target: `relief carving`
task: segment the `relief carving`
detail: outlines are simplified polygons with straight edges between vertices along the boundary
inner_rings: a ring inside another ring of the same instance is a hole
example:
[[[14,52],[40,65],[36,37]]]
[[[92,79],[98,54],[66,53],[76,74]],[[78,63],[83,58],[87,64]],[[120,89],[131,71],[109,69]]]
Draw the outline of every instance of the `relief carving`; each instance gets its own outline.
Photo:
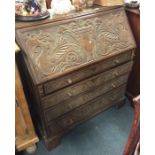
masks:
[[[91,61],[93,61],[103,57],[123,50],[124,51],[130,47],[134,45],[133,38],[132,40],[131,34],[124,12],[119,12],[114,14],[112,13],[106,15],[93,18],[85,19],[79,19],[75,21],[61,25],[53,26],[48,26],[45,28],[36,29],[25,32],[21,34],[21,37],[25,51],[33,63],[33,67],[35,67],[36,73],[38,78],[42,79],[47,76],[54,73],[63,72],[69,69]]]

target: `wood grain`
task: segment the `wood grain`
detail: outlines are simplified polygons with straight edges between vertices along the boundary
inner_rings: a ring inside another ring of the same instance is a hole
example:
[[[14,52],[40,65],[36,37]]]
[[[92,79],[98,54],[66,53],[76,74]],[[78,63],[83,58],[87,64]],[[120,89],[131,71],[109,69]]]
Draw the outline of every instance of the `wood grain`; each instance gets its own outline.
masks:
[[[35,132],[34,129],[31,118],[28,107],[27,103],[23,89],[22,84],[20,78],[19,72],[17,66],[16,67],[16,85],[15,84],[16,102],[15,110],[16,118],[15,116],[16,124],[16,148],[19,152],[20,151],[24,149],[25,149],[33,144],[34,144],[39,141],[38,137],[37,137]]]
[[[126,73],[129,73],[132,67],[132,62],[130,62],[123,65],[99,74],[97,74],[97,75],[82,81],[69,87],[62,89],[43,98],[42,99],[42,104],[43,108],[47,109],[58,104],[62,103],[67,100],[67,99],[72,98],[85,92],[95,88],[108,82],[113,79],[115,80],[120,76]],[[127,81],[127,80],[128,79],[124,80]]]
[[[25,84],[27,94],[31,100],[31,105],[33,110],[35,123],[38,127],[48,149],[52,149],[54,147],[60,142],[60,138],[67,132],[79,124],[94,116],[98,113],[105,110],[113,105],[123,103],[125,98],[124,94],[125,94],[126,85],[132,65],[135,46],[135,42],[123,7],[106,7],[95,7],[88,10],[69,14],[65,16],[57,17],[34,23],[16,23],[16,40],[21,49],[19,61]]]
[[[81,68],[87,64],[87,65],[96,61],[104,59],[108,56],[112,56],[124,51],[129,50],[135,47],[135,43],[127,21],[126,16],[124,10],[120,10],[118,9],[115,14],[111,12],[106,14],[93,15],[90,17],[85,16],[81,17],[83,19],[73,19],[69,21],[63,20],[63,24],[54,23],[46,24],[29,28],[22,29],[16,30],[16,37],[20,39],[19,45],[23,48],[31,67],[35,80],[39,83],[43,81],[51,79],[55,76],[64,74],[72,71],[78,68]]]
[[[127,9],[127,13],[132,30],[135,38],[137,47],[135,51],[135,55],[134,60],[133,68],[129,78],[128,86],[127,87],[127,91],[128,95],[132,98],[140,94],[140,14],[139,9]]]

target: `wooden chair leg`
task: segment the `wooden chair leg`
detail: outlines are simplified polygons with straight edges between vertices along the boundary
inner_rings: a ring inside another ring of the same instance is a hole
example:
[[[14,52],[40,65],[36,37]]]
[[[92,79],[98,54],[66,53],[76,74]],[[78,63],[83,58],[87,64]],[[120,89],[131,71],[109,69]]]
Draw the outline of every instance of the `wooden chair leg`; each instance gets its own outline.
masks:
[[[140,135],[140,96],[136,96],[138,97],[133,98],[134,114],[134,119],[132,127],[130,131],[130,135],[129,135],[127,143],[124,150],[123,155],[133,155],[135,151],[137,145],[139,141]]]

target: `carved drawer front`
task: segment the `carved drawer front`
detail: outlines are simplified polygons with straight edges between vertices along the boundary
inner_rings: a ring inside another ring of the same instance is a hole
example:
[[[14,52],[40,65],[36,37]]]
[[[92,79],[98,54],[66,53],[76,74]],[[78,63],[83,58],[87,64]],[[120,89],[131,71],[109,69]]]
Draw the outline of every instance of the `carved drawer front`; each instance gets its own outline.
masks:
[[[120,53],[135,48],[135,43],[128,22],[124,9],[117,9],[116,11],[104,13],[100,12],[95,14],[88,15],[84,15],[79,18],[65,19],[61,21],[53,22],[46,24],[33,26],[28,28],[18,29],[16,31],[16,36],[17,40],[20,40],[19,43],[26,55],[26,59],[27,59],[29,63],[37,84],[44,82],[51,79],[67,73],[73,71],[78,68],[81,68],[92,63]]]
[[[54,121],[49,125],[48,129],[49,135],[53,136],[70,128],[72,128],[72,126],[74,126],[93,116],[97,113],[98,113],[111,106],[122,100],[124,98],[124,94],[126,86],[127,85],[122,85],[122,86],[113,90],[90,101],[89,103],[79,107],[75,109],[66,115]]]
[[[84,104],[89,101],[109,91],[118,87],[127,82],[128,78],[128,74],[124,74],[126,75],[123,75],[114,80],[108,81],[108,83],[101,85],[96,88],[93,88],[92,90],[85,92],[82,94],[70,99],[63,102],[49,109],[45,112],[45,117],[47,122],[49,122],[55,119],[63,114],[68,112],[79,106]]]
[[[62,77],[60,77],[56,79],[52,80],[49,82],[44,84],[44,94],[47,95],[57,90],[62,88],[73,84],[79,81],[94,75],[108,69],[119,65],[132,59],[132,56],[133,50],[131,50],[126,52],[125,52],[121,54],[105,60],[94,64],[84,68],[85,69],[77,70],[75,71]]]
[[[96,87],[101,85],[109,80],[119,77],[119,76],[124,74],[130,71],[132,67],[132,61],[131,61],[127,63],[115,68],[105,72],[98,74],[97,75],[85,80],[75,84],[69,87],[65,88],[50,95],[43,98],[42,99],[42,105],[44,109],[46,109],[60,103],[62,103],[66,100],[70,98],[72,98],[80,94],[92,89],[92,90]]]

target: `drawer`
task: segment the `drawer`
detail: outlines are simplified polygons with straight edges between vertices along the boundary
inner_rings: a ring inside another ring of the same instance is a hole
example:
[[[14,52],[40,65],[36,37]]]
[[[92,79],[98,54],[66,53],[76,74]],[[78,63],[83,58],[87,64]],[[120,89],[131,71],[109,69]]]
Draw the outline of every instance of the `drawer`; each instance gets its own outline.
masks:
[[[111,68],[115,67],[128,61],[131,60],[132,56],[133,49],[129,51],[125,52],[121,54],[117,55],[105,60],[99,62],[84,68],[80,70],[76,70],[73,72],[69,74],[67,74],[63,76],[52,80],[44,84],[43,87],[44,95],[47,95],[59,89],[61,89],[67,86],[69,86],[75,83],[99,73],[100,73]]]
[[[81,105],[82,105],[95,98],[113,89],[118,87],[127,82],[128,78],[128,74],[125,74],[116,79],[112,80],[105,84],[101,85],[98,87],[77,96],[75,96],[75,97],[65,101],[64,102],[57,105],[49,109],[45,112],[45,116],[47,123],[66,113],[76,108]]]
[[[65,101],[66,100],[70,98],[72,98],[91,89],[93,89],[98,86],[108,81],[109,80],[111,80],[130,71],[132,67],[132,61],[131,61],[127,63],[118,67],[112,69],[108,71],[104,72],[92,77],[80,82],[73,85],[69,87],[65,88],[50,95],[43,98],[42,99],[42,105],[44,109],[46,109],[60,103]]]
[[[124,94],[126,87],[126,85],[122,85],[121,87],[114,89],[114,90],[107,93],[98,97],[91,101],[89,103],[79,107],[79,108],[74,109],[74,110],[62,117],[52,122],[48,127],[48,132],[50,136],[53,136],[59,133],[69,129],[73,127],[72,126],[78,125],[80,123],[90,118],[96,114],[104,110],[117,103],[123,99],[124,99]]]

